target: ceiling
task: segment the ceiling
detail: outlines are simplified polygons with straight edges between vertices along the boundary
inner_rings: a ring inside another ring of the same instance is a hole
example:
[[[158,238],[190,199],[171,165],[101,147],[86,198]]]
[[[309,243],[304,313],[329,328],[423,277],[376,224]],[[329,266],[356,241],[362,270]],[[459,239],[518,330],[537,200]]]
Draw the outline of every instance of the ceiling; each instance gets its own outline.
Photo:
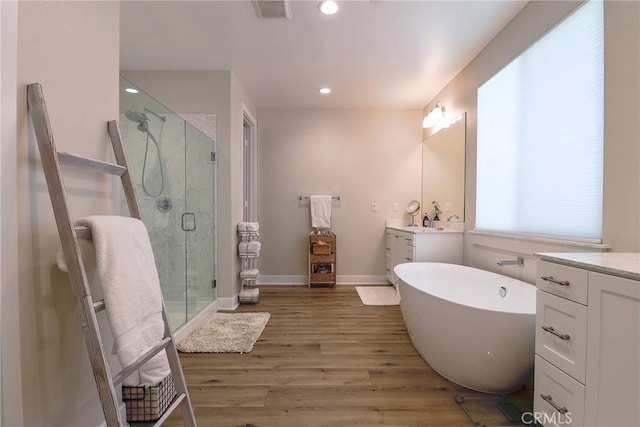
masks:
[[[443,1],[365,0],[339,1],[340,11],[331,17],[319,14],[318,1],[294,0],[290,2],[291,19],[259,18],[250,0],[220,1],[128,1],[121,2],[121,49],[120,68],[124,70],[232,70],[258,108],[348,108],[407,109],[422,108],[492,40],[497,34],[525,5],[526,1],[507,0]],[[331,88],[332,94],[322,96],[317,90],[325,85]]]

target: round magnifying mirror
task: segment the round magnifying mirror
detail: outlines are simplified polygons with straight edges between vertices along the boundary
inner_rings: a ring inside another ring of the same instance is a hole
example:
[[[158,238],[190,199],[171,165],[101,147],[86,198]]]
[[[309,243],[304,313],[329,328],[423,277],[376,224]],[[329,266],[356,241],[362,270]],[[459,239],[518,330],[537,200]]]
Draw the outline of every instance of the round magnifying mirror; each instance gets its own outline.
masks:
[[[407,212],[412,218],[411,226],[417,226],[415,223],[415,216],[419,214],[420,210],[420,202],[416,200],[413,200],[408,203],[406,210]]]

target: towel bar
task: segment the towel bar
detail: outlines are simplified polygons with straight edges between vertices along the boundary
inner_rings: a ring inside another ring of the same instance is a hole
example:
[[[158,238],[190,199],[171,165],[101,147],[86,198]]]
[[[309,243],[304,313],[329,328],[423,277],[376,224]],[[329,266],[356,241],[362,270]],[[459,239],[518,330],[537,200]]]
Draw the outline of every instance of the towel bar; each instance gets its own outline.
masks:
[[[298,198],[299,201],[308,200],[310,199],[310,196],[305,196],[299,195]],[[332,200],[335,200],[340,201],[340,196],[331,196]]]

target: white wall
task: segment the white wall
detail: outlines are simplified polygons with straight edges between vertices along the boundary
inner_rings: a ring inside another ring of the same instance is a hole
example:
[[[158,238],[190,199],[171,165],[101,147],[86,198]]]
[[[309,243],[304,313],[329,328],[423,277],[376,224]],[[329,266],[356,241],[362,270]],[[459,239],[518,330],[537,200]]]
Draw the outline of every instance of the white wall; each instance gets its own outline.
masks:
[[[218,192],[216,198],[217,203],[218,245],[217,297],[221,308],[229,308],[236,304],[239,290],[239,262],[236,249],[237,245],[236,224],[242,220],[242,107],[243,103],[255,116],[255,107],[240,83],[230,71],[145,71],[123,70],[122,75],[176,113],[193,113],[216,114],[217,122],[216,144],[217,148],[217,174]]]
[[[640,126],[638,120],[640,116],[640,2],[606,1],[605,6],[605,98],[604,232],[603,242],[611,245],[613,251],[640,251]],[[465,201],[467,231],[475,226],[475,190],[477,115],[476,106],[477,87],[489,78],[576,7],[580,2],[530,2],[514,20],[455,78],[425,107],[425,114],[437,99],[448,109],[458,112],[467,112],[466,170]],[[466,232],[465,237],[465,264],[471,265],[511,275],[532,282],[535,278],[535,253],[543,251],[569,252],[599,250],[592,247],[582,247],[544,242],[534,242],[509,238],[480,236]],[[517,256],[525,256],[525,268],[510,267],[502,268],[496,266],[496,260],[513,258]],[[544,210],[553,206],[540,206],[541,221],[544,221]]]
[[[0,426],[23,425],[22,410],[22,389],[19,335],[16,331],[15,325],[19,324],[17,266],[18,262],[16,250],[17,245],[16,170],[16,143],[17,125],[16,114],[17,30],[17,2],[0,2],[0,115],[0,192],[2,196],[0,211],[0,322],[1,331],[0,356],[1,367],[0,374]]]
[[[19,335],[20,366],[14,366],[21,376],[22,388],[20,398],[24,403],[21,426],[86,426],[102,424],[103,418],[76,308],[67,275],[53,266],[60,244],[34,136],[27,119],[26,85],[35,82],[42,84],[53,131],[58,149],[104,160],[110,159],[111,149],[106,130],[106,122],[118,117],[119,2],[49,2],[25,1],[18,4],[17,97],[17,195],[13,198],[17,211],[17,247],[8,249],[17,254],[17,284],[9,285],[3,281],[3,295],[7,286],[15,286],[19,296],[19,321],[11,325],[12,333]],[[112,179],[71,172],[66,175],[70,204],[75,217],[98,213],[116,213],[118,196]],[[5,382],[3,393],[20,393]],[[9,162],[3,157],[3,171]],[[3,188],[3,214],[5,207],[5,193]],[[5,411],[16,410],[5,406]]]
[[[334,202],[332,212],[332,230],[337,234],[337,283],[385,283],[385,220],[389,218],[403,218],[408,225],[410,219],[405,210],[408,201],[421,198],[421,128],[422,118],[420,110],[400,110],[258,109],[258,215],[262,248],[259,264],[261,274],[260,283],[307,283],[307,244],[311,226],[308,201],[300,204],[298,195],[324,194],[340,196],[340,203]],[[378,212],[371,212],[371,202],[378,204]],[[391,205],[398,202],[399,212],[393,212]]]
[[[308,205],[298,203],[298,195],[329,193],[342,196],[341,204],[334,206],[334,229],[338,234],[338,279],[343,283],[384,280],[384,219],[389,218],[409,218],[402,214],[409,199],[420,199],[420,142],[431,134],[420,129],[422,113],[409,111],[330,110],[293,110],[259,109],[258,114],[258,211],[263,249],[259,263],[262,283],[303,283],[306,275],[306,235],[309,230]],[[617,251],[638,250],[640,238],[638,187],[638,113],[638,3],[609,1],[605,5],[606,56],[605,179],[605,213],[604,240]],[[210,89],[199,83],[198,72],[151,72],[137,71],[124,74],[175,111],[206,112],[218,113],[220,127],[218,136],[219,166],[219,297],[233,298],[238,290],[235,225],[241,218],[242,173],[240,135],[241,109],[230,105],[247,99],[238,81],[230,74],[228,113],[203,104],[214,102]],[[465,196],[465,217],[468,229],[473,229],[475,213],[476,88],[576,7],[580,2],[562,2],[531,2],[424,110],[440,99],[451,117],[468,112]],[[524,255],[528,259],[523,270],[508,268],[497,270],[531,281],[535,274],[535,251],[595,250],[545,242],[534,244],[502,238],[489,238],[466,233],[465,263],[496,271],[495,260]],[[378,213],[370,213],[371,202],[378,203]],[[400,213],[390,211],[393,202],[399,203]],[[184,92],[185,85],[199,89]]]

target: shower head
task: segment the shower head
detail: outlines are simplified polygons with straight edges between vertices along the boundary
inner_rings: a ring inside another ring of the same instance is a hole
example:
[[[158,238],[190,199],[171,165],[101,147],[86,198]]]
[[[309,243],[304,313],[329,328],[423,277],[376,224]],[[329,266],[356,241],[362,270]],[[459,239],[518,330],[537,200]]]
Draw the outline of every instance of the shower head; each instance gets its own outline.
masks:
[[[145,121],[139,123],[137,127],[138,130],[144,133],[147,132],[149,132],[149,123],[146,119]]]
[[[145,113],[131,110],[127,110],[125,113],[125,117],[130,120],[137,123],[141,123],[146,122],[148,121],[148,117]]]

